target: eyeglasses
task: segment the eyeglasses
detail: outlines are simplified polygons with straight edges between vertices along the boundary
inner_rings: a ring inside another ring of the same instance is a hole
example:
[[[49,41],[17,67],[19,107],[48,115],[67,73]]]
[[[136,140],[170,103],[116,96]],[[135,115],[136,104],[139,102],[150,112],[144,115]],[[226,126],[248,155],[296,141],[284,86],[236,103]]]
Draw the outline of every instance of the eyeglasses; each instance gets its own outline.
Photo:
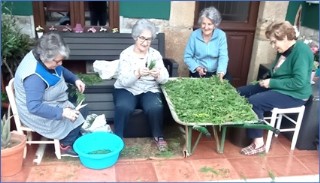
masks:
[[[58,66],[61,62],[62,63],[63,60],[53,60],[53,62],[55,62]]]
[[[150,43],[152,41],[152,37],[150,38],[145,38],[144,36],[140,36],[138,37],[139,39],[142,43],[146,41],[146,42]]]

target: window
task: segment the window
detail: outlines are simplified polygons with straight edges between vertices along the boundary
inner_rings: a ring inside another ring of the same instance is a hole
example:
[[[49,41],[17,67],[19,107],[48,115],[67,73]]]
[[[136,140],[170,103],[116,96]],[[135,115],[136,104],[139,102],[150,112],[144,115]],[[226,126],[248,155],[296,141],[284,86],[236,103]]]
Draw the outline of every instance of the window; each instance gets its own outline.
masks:
[[[39,25],[45,28],[46,32],[52,26],[61,32],[65,26],[69,25],[73,28],[76,24],[80,23],[81,25],[86,27],[95,26],[107,26],[111,28],[119,27],[119,7],[118,2],[114,1],[57,1],[38,1],[33,3],[33,10],[35,26]]]

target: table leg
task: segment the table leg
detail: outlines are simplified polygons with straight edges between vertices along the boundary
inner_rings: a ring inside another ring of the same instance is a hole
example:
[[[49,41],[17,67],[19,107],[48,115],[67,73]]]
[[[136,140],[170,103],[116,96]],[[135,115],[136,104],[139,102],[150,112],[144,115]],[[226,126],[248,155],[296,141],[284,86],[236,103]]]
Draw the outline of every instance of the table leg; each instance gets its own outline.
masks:
[[[221,141],[220,148],[218,149],[218,153],[221,153],[222,154],[224,150],[224,146],[225,142],[226,134],[227,127],[226,126],[222,126],[222,130]]]
[[[193,153],[198,144],[200,139],[201,139],[202,135],[202,132],[200,132],[193,147],[192,149],[192,153]]]
[[[216,144],[217,151],[219,152],[220,148],[220,144],[219,141],[220,143],[218,133],[215,126],[212,126],[213,130],[213,133]]]
[[[192,143],[192,127],[190,126],[186,126],[186,147],[187,153],[186,151],[186,156],[190,156],[192,153],[191,149]]]

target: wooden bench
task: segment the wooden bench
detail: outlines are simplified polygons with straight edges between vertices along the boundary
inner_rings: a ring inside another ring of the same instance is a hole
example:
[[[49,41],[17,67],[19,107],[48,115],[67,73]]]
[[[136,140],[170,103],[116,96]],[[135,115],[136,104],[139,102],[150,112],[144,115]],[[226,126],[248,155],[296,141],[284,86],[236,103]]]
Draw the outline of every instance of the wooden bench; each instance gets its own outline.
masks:
[[[96,60],[106,60],[110,61],[118,59],[121,52],[134,43],[132,36],[128,33],[74,33],[64,32],[60,34],[68,45],[71,51],[69,58],[66,62],[73,61],[84,61],[89,65]],[[88,103],[88,113],[90,114],[94,113],[97,114],[105,114],[108,122],[113,122],[114,114],[113,93],[115,79],[110,80],[103,80],[103,82],[91,86],[87,86],[85,93],[86,97],[85,103]],[[142,110],[138,108],[132,115],[124,132],[124,137],[141,137],[150,136],[150,129]],[[163,59],[165,65],[168,70],[170,77],[178,77],[178,64],[172,59],[165,58],[165,48],[164,50],[165,36],[163,33],[159,33],[154,41],[152,41],[151,46],[159,51],[164,58]],[[170,121],[172,118],[169,110],[165,104],[164,122]]]

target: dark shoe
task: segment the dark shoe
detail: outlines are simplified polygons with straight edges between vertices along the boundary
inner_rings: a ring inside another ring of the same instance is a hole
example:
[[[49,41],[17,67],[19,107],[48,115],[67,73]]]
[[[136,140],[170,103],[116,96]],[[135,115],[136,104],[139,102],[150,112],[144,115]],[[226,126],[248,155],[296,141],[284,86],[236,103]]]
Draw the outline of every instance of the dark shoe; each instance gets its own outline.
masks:
[[[159,151],[164,152],[162,151],[167,151],[168,149],[168,147],[167,142],[162,138],[164,137],[159,137],[154,139],[157,146],[159,150]]]
[[[262,146],[256,149],[255,146],[255,145],[253,142],[252,144],[242,149],[241,149],[240,153],[246,155],[253,155],[265,153],[265,145]]]
[[[60,145],[61,155],[61,156],[66,157],[78,157],[78,155],[73,149],[71,146],[66,146]]]

